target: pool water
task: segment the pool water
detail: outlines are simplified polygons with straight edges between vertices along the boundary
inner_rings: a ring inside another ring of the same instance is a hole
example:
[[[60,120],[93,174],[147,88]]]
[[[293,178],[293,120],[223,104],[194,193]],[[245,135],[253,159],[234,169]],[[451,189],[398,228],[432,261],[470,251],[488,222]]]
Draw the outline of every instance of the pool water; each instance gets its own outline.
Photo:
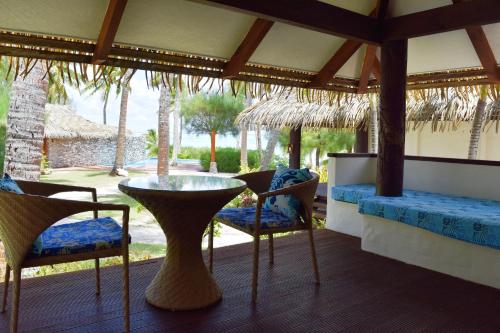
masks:
[[[134,162],[135,163],[126,164],[125,167],[140,168],[156,168],[157,166],[157,158],[150,158],[145,160]],[[195,159],[177,159],[177,163],[180,165],[200,165],[200,164],[199,160]]]

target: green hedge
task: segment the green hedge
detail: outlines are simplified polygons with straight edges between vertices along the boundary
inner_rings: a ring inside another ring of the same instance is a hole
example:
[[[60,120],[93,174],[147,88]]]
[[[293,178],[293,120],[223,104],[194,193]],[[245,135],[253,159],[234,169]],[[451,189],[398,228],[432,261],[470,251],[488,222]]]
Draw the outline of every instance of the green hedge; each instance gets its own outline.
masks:
[[[233,148],[217,148],[216,151],[216,156],[217,168],[219,172],[236,173],[240,171],[240,150]],[[259,167],[260,162],[257,150],[248,150],[248,160],[249,168],[253,169]],[[200,159],[200,163],[205,170],[209,170],[210,160],[210,150],[201,153]]]

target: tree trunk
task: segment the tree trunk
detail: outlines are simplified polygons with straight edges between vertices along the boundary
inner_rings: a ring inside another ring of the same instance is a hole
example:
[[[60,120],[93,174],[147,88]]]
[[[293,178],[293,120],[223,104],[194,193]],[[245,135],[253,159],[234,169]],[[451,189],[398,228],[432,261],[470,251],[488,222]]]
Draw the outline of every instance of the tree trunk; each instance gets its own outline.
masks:
[[[42,152],[44,133],[45,105],[47,100],[48,79],[44,77],[46,70],[45,66],[42,62],[38,61],[25,79],[18,77],[12,84],[10,95],[10,103],[7,120],[6,140],[4,170],[14,178],[34,181],[38,181],[40,176],[40,165],[42,158]]]
[[[372,153],[378,153],[378,132],[379,130],[378,111],[374,95],[370,95],[370,116],[369,123],[370,147],[369,152]]]
[[[289,154],[289,167],[293,169],[297,169],[300,168],[301,154],[301,127],[300,127],[296,129],[290,129]]]
[[[315,164],[317,169],[319,169],[320,165],[320,157],[321,151],[320,147],[318,147],[316,148],[315,157]]]
[[[475,113],[472,126],[470,139],[468,153],[468,159],[477,159],[479,144],[480,140],[481,132],[483,125],[485,113],[487,93],[487,86],[481,86],[480,95],[476,106]]]
[[[211,136],[211,160],[209,170],[210,173],[218,173],[217,168],[215,151],[216,143],[216,132],[213,128],[210,134]]]
[[[106,125],[107,123],[107,107],[109,96],[109,91],[103,93],[105,94],[104,96],[103,113],[103,124]]]
[[[173,141],[172,164],[173,166],[177,165],[177,159],[180,152],[181,144],[181,135],[180,112],[180,106],[181,96],[179,92],[175,95],[175,104],[173,112]]]
[[[161,176],[168,175],[169,167],[169,116],[170,94],[168,88],[162,85],[160,89],[159,107],[158,116],[158,148],[157,171],[157,175]]]
[[[247,170],[248,168],[248,161],[247,140],[247,136],[248,132],[246,127],[242,127],[241,130],[240,152],[240,164],[241,170]]]
[[[121,99],[120,110],[119,123],[118,128],[117,143],[115,157],[115,161],[112,169],[110,173],[111,176],[115,176],[118,175],[118,169],[123,169],[124,165],[125,154],[126,136],[126,122],[127,114],[128,100],[130,89],[130,81],[133,71],[129,69],[125,74],[123,80]]]
[[[279,130],[272,130],[269,134],[269,139],[267,143],[266,150],[262,159],[261,165],[260,169],[264,171],[268,169],[274,153],[275,148],[277,144],[280,132]]]
[[[401,196],[403,188],[404,164],[406,100],[407,44],[407,40],[383,42],[381,49],[381,63],[382,67],[380,97],[380,118],[379,141],[379,151],[377,157],[377,167],[376,190],[377,195],[386,196]]]
[[[256,143],[259,160],[262,161],[262,146],[261,133],[261,129],[259,125],[256,125]]]

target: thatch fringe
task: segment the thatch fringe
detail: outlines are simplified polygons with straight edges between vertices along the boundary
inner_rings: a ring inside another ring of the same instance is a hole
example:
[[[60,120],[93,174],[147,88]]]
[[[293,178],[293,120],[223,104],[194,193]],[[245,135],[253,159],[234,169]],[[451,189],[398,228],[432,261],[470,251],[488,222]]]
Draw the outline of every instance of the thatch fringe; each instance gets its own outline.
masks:
[[[369,95],[347,94],[337,96],[335,104],[316,98],[315,102],[300,101],[300,97],[293,91],[289,91],[258,102],[241,112],[235,121],[239,126],[249,128],[257,125],[273,129],[280,129],[286,127],[296,128],[300,126],[311,129],[328,128],[354,130],[362,128],[366,129],[369,123],[370,111],[370,98],[376,99],[374,105],[378,105],[378,95]],[[456,130],[461,123],[467,122],[473,119],[476,106],[479,96],[479,87],[468,87],[459,89],[455,88],[409,91],[407,95],[407,130],[416,130],[431,122],[432,131]],[[483,130],[489,130],[493,125],[497,133],[500,127],[500,101],[499,86],[491,86],[488,94],[485,120]]]

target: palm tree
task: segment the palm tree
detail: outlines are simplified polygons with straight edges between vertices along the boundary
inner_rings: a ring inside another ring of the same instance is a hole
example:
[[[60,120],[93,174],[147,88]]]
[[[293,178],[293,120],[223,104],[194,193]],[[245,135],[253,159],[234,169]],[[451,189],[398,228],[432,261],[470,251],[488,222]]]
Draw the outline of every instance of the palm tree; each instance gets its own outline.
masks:
[[[24,59],[18,59],[22,62],[20,72],[27,68],[33,68],[25,78],[17,77],[12,84],[10,95],[10,104],[8,113],[4,170],[15,178],[29,180],[39,180],[44,132],[45,106],[47,99],[48,82],[45,65],[39,61],[34,64],[28,60]]]
[[[158,115],[158,149],[157,172],[158,175],[167,175],[169,170],[169,121],[170,97],[170,93],[169,89],[165,85],[161,85],[160,90],[159,106]]]
[[[488,91],[488,86],[480,86],[479,98],[476,107],[473,121],[472,126],[468,152],[468,159],[477,159],[479,145],[481,132],[485,116],[486,102]]]
[[[278,130],[271,130],[269,133],[269,137],[264,155],[262,158],[261,166],[260,170],[268,170],[269,166],[275,150],[276,145],[278,141],[280,135],[280,131]]]
[[[128,103],[128,99],[130,91],[130,81],[132,77],[135,72],[128,68],[123,76],[123,82],[121,85],[121,97],[120,110],[118,130],[117,143],[115,157],[115,161],[112,169],[110,172],[110,176],[115,176],[119,174],[119,169],[123,169],[124,165],[125,154],[126,134],[126,123]]]
[[[175,99],[173,111],[173,140],[172,163],[173,166],[177,165],[177,159],[180,152],[181,146],[181,135],[182,131],[181,122],[181,103],[182,95],[180,90],[178,86],[174,84],[176,86],[176,90],[173,94]]]
[[[157,133],[155,129],[150,129],[147,131],[146,140],[146,148],[148,152],[148,156],[151,157],[157,157],[158,155],[158,140]]]
[[[110,67],[104,67],[100,70],[106,72],[101,75],[99,80],[90,81],[84,86],[83,91],[85,92],[90,91],[90,95],[93,95],[100,91],[101,95],[101,99],[103,103],[103,107],[102,111],[103,115],[103,124],[107,124],[107,107],[112,86],[116,86],[116,94],[119,95],[120,94],[121,86],[118,82],[122,74],[122,70],[118,68]]]

